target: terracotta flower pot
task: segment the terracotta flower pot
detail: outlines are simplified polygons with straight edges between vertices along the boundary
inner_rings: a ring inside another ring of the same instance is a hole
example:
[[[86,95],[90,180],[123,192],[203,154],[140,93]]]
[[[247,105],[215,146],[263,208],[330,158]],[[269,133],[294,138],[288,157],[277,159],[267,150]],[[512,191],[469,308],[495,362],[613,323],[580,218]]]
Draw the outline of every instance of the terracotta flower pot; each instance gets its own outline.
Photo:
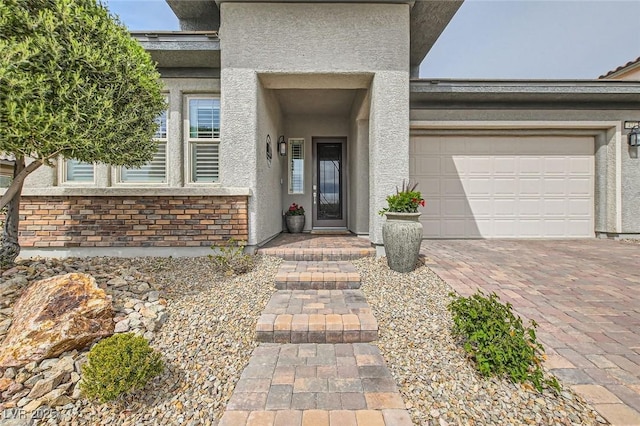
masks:
[[[388,266],[393,270],[399,272],[409,272],[414,270],[419,256],[420,246],[423,234],[423,227],[419,220],[421,213],[411,213],[385,212],[386,220],[382,227],[383,239]]]

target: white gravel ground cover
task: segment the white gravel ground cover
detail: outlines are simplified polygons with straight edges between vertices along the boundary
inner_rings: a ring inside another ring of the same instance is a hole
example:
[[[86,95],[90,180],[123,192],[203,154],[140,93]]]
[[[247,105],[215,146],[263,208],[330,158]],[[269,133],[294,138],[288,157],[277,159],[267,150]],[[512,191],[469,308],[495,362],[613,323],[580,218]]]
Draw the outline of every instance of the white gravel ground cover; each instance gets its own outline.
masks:
[[[379,346],[398,385],[415,424],[428,425],[593,425],[606,422],[582,399],[566,388],[557,396],[549,389],[541,393],[505,379],[480,377],[450,332],[452,324],[451,315],[446,309],[452,289],[428,268],[423,266],[410,273],[402,274],[389,270],[384,259],[365,258],[354,262],[362,278],[362,288],[379,324]]]

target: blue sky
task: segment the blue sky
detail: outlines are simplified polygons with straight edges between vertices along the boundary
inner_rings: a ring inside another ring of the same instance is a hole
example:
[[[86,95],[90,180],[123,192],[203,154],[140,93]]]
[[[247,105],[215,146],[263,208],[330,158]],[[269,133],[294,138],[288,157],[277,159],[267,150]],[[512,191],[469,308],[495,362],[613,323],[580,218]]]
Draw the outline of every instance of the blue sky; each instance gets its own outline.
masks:
[[[500,79],[592,79],[640,56],[640,0],[563,0],[510,0],[506,1],[484,0],[466,0],[422,63],[420,76],[425,78]],[[132,30],[179,30],[178,21],[164,0],[105,0],[106,5]]]

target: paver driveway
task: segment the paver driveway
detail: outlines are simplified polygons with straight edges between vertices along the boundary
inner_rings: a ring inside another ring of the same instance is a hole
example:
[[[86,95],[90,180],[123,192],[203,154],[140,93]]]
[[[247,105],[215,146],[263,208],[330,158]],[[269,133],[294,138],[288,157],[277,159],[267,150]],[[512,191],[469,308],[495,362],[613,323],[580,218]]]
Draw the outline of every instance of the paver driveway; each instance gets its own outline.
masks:
[[[496,292],[502,300],[510,302],[521,317],[535,320],[538,324],[538,338],[542,341],[549,356],[547,366],[560,378],[584,397],[610,422],[617,425],[640,425],[640,245],[618,241],[593,239],[589,240],[428,240],[423,242],[421,253],[425,255],[427,265],[462,295],[470,295],[480,288],[486,292]]]

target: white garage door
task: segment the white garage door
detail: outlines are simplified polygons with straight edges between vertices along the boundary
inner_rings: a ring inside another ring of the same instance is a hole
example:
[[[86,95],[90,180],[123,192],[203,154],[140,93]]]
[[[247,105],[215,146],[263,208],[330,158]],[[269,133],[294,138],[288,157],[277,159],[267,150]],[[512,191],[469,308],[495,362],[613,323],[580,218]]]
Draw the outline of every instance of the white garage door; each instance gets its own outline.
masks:
[[[412,180],[417,181],[427,204],[421,217],[425,238],[573,238],[594,236],[594,138],[586,136],[424,136],[411,136],[410,171]]]

